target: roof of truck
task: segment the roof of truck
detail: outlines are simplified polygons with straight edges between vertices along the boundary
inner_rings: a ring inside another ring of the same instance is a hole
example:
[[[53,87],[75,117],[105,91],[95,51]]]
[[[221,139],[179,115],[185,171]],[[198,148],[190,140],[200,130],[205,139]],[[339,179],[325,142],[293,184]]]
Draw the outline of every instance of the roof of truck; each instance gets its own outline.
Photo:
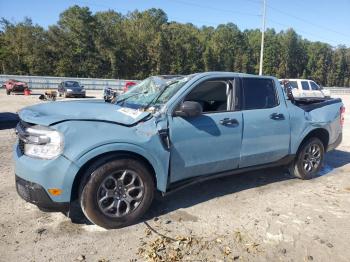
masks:
[[[208,71],[210,72],[206,72],[198,73],[194,74],[194,75],[202,77],[206,76],[210,76],[215,75],[225,77],[248,77],[265,78],[274,78],[276,77],[265,75],[261,75],[263,76],[257,75],[244,73],[234,72],[216,71]]]
[[[279,81],[285,80],[292,81],[313,81],[315,80],[307,79],[302,79],[288,78],[281,78],[283,79],[279,79]]]

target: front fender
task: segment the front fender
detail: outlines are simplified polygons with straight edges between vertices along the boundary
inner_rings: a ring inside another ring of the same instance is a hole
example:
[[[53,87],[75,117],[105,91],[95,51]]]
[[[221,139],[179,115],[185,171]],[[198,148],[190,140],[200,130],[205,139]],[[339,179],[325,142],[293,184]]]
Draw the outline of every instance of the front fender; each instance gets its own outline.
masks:
[[[160,140],[155,121],[149,120],[132,127],[128,127],[112,123],[89,121],[69,121],[58,124],[52,127],[64,134],[64,150],[63,155],[81,167],[90,160],[99,155],[111,152],[126,151],[137,154],[145,158],[153,168],[156,176],[157,188],[162,191],[166,191],[170,153],[165,149]]]
[[[167,154],[164,154],[165,151],[159,152],[154,148],[156,155],[149,153],[149,151],[137,145],[128,143],[111,143],[107,144],[101,145],[87,152],[74,162],[80,167],[81,167],[85,164],[90,160],[98,156],[106,153],[122,151],[126,152],[130,152],[141,156],[145,158],[150,164],[153,168],[155,172],[157,187],[157,189],[163,192],[166,192],[168,174],[167,170],[168,170],[169,159]]]

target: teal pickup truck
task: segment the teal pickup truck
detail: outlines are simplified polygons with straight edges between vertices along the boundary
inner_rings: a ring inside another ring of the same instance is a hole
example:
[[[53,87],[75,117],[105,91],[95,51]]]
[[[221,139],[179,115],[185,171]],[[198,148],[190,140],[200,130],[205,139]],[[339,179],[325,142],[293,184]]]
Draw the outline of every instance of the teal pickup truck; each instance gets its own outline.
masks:
[[[297,100],[284,90],[276,78],[228,72],[206,72],[164,80],[148,78],[117,98],[114,104],[96,100],[49,102],[25,108],[19,112],[20,121],[17,127],[18,140],[14,148],[15,171],[17,192],[22,198],[44,210],[71,212],[77,202],[87,218],[93,223],[106,228],[119,228],[136,222],[148,209],[156,192],[167,193],[200,181],[252,170],[275,166],[288,167],[291,174],[302,179],[310,179],[320,171],[325,153],[341,143],[345,109],[340,99],[327,98],[314,100]]]

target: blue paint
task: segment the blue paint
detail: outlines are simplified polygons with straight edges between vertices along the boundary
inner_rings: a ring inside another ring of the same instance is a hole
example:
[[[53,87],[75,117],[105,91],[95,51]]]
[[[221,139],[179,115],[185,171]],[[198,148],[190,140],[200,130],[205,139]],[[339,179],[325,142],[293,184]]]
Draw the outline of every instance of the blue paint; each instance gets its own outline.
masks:
[[[279,103],[275,108],[229,112],[206,113],[194,118],[173,117],[174,110],[189,92],[201,81],[222,77],[231,79],[257,76],[225,72],[209,72],[194,75],[157,113],[125,111],[119,106],[98,101],[56,102],[37,105],[23,109],[19,114],[20,118],[26,122],[50,127],[62,133],[64,138],[64,149],[62,155],[52,160],[33,159],[20,153],[16,144],[14,153],[15,171],[18,176],[41,185],[45,188],[63,188],[63,194],[52,198],[56,202],[70,202],[72,184],[80,168],[90,160],[104,153],[124,151],[139,155],[146,159],[154,169],[158,190],[165,192],[170,183],[197,176],[273,162],[291,154],[295,154],[301,142],[309,132],[317,128],[323,128],[331,134],[329,143],[333,143],[341,132],[339,121],[339,112],[340,104],[334,104],[306,112],[285,99],[283,91],[277,79],[272,77],[265,77],[275,82]],[[171,145],[168,149],[161,140],[158,131],[168,129]],[[220,120],[226,118],[237,119],[237,125],[227,126],[220,124]],[[273,113],[283,114],[285,119],[277,121],[270,118]]]

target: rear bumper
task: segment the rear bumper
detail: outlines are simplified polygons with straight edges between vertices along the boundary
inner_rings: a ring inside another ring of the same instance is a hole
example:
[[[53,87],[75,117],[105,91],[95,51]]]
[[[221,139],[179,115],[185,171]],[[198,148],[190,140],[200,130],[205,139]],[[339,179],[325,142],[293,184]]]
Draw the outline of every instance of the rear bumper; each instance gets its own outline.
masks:
[[[23,179],[15,175],[16,187],[17,193],[26,201],[48,211],[67,212],[69,209],[69,202],[54,202],[49,196],[44,188],[40,185]]]
[[[339,146],[341,144],[342,140],[342,133],[340,133],[338,137],[334,143],[328,145],[327,150],[327,152],[333,150]]]

